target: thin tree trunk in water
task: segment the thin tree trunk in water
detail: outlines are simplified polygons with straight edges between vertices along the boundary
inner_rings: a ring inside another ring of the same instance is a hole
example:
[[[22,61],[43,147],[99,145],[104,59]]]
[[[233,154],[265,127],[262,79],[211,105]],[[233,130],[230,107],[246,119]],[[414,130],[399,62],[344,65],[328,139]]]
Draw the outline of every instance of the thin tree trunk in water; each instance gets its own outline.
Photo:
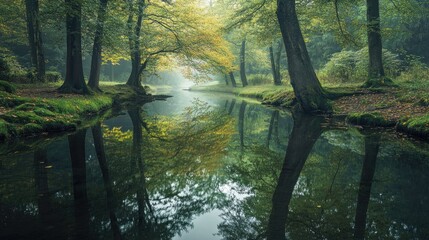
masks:
[[[245,60],[245,56],[246,44],[246,40],[243,40],[241,45],[240,54],[240,76],[243,87],[245,87],[248,85],[247,76],[246,78]]]
[[[108,167],[107,162],[103,140],[101,127],[101,123],[97,123],[96,125],[91,128],[94,141],[94,144],[100,168],[103,178],[104,186],[106,193],[107,203],[107,207],[109,211],[110,222],[114,240],[121,240],[121,233],[120,229],[115,212],[116,206],[116,201],[113,192],[112,186],[112,182],[109,171]]]
[[[299,104],[301,105],[303,111],[308,112],[327,112],[331,111],[331,108],[327,101],[327,99],[314,71],[306,47],[300,28],[295,7],[295,0],[277,0],[277,16],[286,49],[287,55],[289,73],[294,92]]]
[[[99,0],[99,6],[97,20],[97,24],[95,32],[93,47],[91,63],[91,69],[88,84],[89,88],[90,87],[94,90],[100,91],[99,86],[101,64],[102,58],[101,59],[102,47],[102,40],[104,32],[104,25],[106,17],[107,6],[108,0]]]
[[[362,170],[360,183],[358,195],[357,205],[355,218],[354,239],[365,239],[365,234],[367,214],[371,192],[371,188],[375,171],[376,161],[378,153],[380,142],[380,135],[375,135],[371,136],[365,136],[365,156],[363,165]]]
[[[142,91],[145,91],[141,85],[140,78],[142,70],[141,69],[141,63],[140,42],[141,30],[143,19],[144,10],[146,7],[145,0],[138,0],[138,11],[137,20],[133,31],[132,27],[133,19],[132,9],[133,11],[132,3],[130,3],[129,10],[130,11],[127,24],[129,28],[129,37],[131,58],[132,68],[130,75],[126,84],[130,86],[134,87]]]
[[[51,198],[49,191],[47,171],[48,162],[47,155],[47,149],[39,149],[34,152],[34,161],[36,193],[37,193],[37,201],[38,211],[39,217],[44,228],[45,233],[49,232],[51,227],[55,224],[52,220],[55,215],[52,207]]]
[[[272,135],[275,123],[278,117],[279,112],[278,110],[274,110],[272,113],[272,114],[269,127],[268,132],[267,140],[266,144],[267,148],[269,148],[270,142],[272,138]]]
[[[81,28],[81,10],[82,4],[80,0],[65,0],[66,5],[69,9],[66,14],[67,49],[66,74],[65,80],[63,84],[59,89],[59,91],[67,93],[73,92],[80,93],[90,93],[84,80],[83,68],[82,63]]]
[[[380,26],[379,0],[367,0],[367,28],[368,42],[369,60],[368,79],[364,86],[367,87],[376,87],[384,84],[384,80],[385,75],[383,66],[382,55],[382,42]]]
[[[289,205],[293,191],[303,167],[314,144],[322,133],[321,124],[324,118],[313,117],[299,113],[294,113],[294,124],[287,148],[286,154],[282,169],[272,199],[272,207],[267,230],[267,240],[285,240],[285,227],[288,215]]]
[[[236,101],[236,99],[233,99],[230,106],[228,111],[228,115],[231,115],[235,105]]]
[[[245,111],[247,104],[247,102],[243,101],[242,102],[240,106],[239,115],[239,123],[238,121],[239,126],[237,127],[239,127],[240,145],[241,152],[243,152],[244,146],[244,119]]]
[[[236,83],[235,78],[233,72],[230,72],[229,74],[231,81],[231,85],[234,87],[236,87]]]
[[[44,81],[45,75],[45,61],[44,57],[42,36],[40,24],[39,13],[39,0],[25,0],[26,10],[26,16],[28,35],[28,39],[30,48],[31,62],[32,66],[37,72],[36,76],[38,81]]]
[[[85,143],[86,129],[84,130],[80,130],[74,134],[68,137],[70,154],[71,158],[73,179],[72,183],[73,183],[74,208],[75,222],[74,235],[74,239],[89,239],[89,233],[90,229],[89,224],[90,221],[89,206],[87,191],[86,174],[85,149]]]

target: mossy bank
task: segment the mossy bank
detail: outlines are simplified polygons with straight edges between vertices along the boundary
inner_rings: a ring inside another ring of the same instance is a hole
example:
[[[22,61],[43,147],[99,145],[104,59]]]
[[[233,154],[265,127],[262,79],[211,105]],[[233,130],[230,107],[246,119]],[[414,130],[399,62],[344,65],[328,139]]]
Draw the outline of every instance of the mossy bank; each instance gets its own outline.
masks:
[[[419,138],[429,140],[429,109],[428,104],[429,94],[425,92],[428,89],[426,85],[419,84],[416,87],[417,82],[399,82],[398,86],[394,88],[384,88],[364,89],[358,84],[329,85],[324,87],[328,96],[331,100],[334,115],[343,116],[348,123],[367,127],[374,127],[393,128],[397,130]],[[254,86],[243,88],[233,88],[228,86],[218,85],[212,86],[200,86],[191,88],[192,91],[206,91],[230,93],[238,96],[256,98],[264,104],[285,108],[293,106],[296,102],[294,96],[293,89],[289,86],[276,86],[270,85]]]
[[[56,94],[55,86],[51,85],[42,87],[46,96],[38,97],[26,96],[25,90],[36,91],[31,87],[42,89],[31,85],[21,86],[21,89],[16,90],[14,86],[5,85],[2,91],[0,88],[0,141],[32,136],[42,135],[56,132],[73,131],[78,128],[83,127],[95,119],[105,116],[106,111],[115,106],[120,106],[125,103],[139,101],[139,102],[150,101],[150,96],[145,95],[141,95],[133,89],[123,85],[117,86],[105,86],[102,94],[96,93],[84,96],[75,94]]]

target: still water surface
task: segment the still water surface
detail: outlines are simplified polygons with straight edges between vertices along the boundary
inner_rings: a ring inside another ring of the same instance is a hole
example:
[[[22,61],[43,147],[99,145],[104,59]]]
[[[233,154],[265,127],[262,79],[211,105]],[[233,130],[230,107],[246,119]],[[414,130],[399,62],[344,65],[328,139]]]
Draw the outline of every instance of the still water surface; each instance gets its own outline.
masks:
[[[329,124],[329,120],[280,111],[229,96],[222,97],[192,92],[176,92],[166,101],[158,101],[125,110],[119,115],[89,128],[67,136],[0,146],[0,239],[158,239],[193,240],[208,239],[363,239],[429,239],[429,144],[402,139],[390,133],[359,130],[355,128]]]

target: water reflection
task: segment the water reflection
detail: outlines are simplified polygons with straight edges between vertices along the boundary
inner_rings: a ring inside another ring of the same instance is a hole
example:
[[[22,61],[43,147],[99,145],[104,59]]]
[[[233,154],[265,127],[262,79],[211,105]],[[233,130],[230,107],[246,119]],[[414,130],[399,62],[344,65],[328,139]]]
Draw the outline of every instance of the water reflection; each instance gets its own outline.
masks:
[[[424,148],[385,134],[349,129],[338,129],[326,123],[324,119],[266,108],[240,99],[212,99],[212,106],[202,101],[196,101],[179,113],[153,116],[140,107],[131,108],[115,119],[96,124],[90,128],[43,144],[24,152],[19,152],[0,157],[0,239],[256,239],[425,239],[429,234],[428,212],[429,208],[429,152]],[[218,223],[218,235],[214,236],[204,228],[207,223],[197,223],[199,219],[210,222],[214,229]],[[162,103],[158,102],[148,108],[154,113]]]
[[[322,132],[321,124],[324,118],[310,116],[300,113],[293,113],[294,123],[290,137],[285,158],[278,181],[277,185],[273,194],[272,201],[272,208],[268,222],[267,235],[267,240],[279,240],[286,239],[285,234],[285,226],[287,219],[289,208],[289,204],[292,197],[292,193],[309,154],[312,149],[314,144],[319,138]]]

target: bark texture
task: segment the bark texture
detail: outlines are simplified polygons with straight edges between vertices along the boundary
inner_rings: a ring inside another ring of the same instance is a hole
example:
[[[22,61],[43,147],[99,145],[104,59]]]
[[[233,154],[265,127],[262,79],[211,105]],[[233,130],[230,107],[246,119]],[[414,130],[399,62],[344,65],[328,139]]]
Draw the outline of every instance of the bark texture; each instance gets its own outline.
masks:
[[[39,15],[39,0],[25,0],[26,10],[26,16],[28,36],[28,40],[30,48],[31,62],[32,67],[36,70],[36,76],[38,81],[44,81],[45,75],[45,59],[43,49],[43,45],[41,29]]]
[[[231,84],[234,88],[235,87],[237,86],[235,78],[233,72],[230,72],[229,74],[231,82]]]
[[[280,27],[287,54],[289,74],[296,98],[301,106],[303,111],[308,112],[330,112],[331,108],[315,73],[309,57],[303,37],[300,28],[296,12],[294,0],[277,0],[277,12],[276,12]]]
[[[240,77],[243,87],[246,87],[248,84],[246,73],[245,62],[245,58],[246,44],[246,40],[243,40],[241,45],[240,54]]]
[[[108,0],[100,0],[99,5],[97,20],[97,24],[95,32],[93,47],[91,63],[91,69],[88,84],[89,88],[90,87],[94,90],[100,91],[99,86],[99,81],[101,66],[102,58],[101,53],[102,55],[102,40],[104,32],[104,26],[106,15]]]
[[[364,86],[369,87],[376,87],[384,84],[385,76],[382,58],[382,42],[380,26],[379,4],[379,0],[367,0],[367,30],[368,42],[369,60],[368,79]]]
[[[144,11],[146,7],[145,0],[139,0],[137,3],[138,12],[137,10],[137,19],[134,25],[134,28],[132,27],[134,22],[133,5],[132,1],[128,0],[129,8],[129,15],[127,23],[129,28],[128,30],[129,38],[129,42],[131,58],[132,68],[131,72],[126,84],[135,88],[141,91],[144,91],[144,89],[141,85],[141,75],[143,71],[147,65],[147,60],[142,64],[142,58],[140,50],[141,42],[140,44],[141,31],[143,19]]]
[[[88,93],[89,91],[85,82],[84,79],[82,60],[81,19],[82,5],[80,0],[65,0],[66,5],[68,9],[66,16],[67,49],[66,70],[66,76],[63,85],[58,89],[62,92],[68,93],[72,92],[79,93]]]

